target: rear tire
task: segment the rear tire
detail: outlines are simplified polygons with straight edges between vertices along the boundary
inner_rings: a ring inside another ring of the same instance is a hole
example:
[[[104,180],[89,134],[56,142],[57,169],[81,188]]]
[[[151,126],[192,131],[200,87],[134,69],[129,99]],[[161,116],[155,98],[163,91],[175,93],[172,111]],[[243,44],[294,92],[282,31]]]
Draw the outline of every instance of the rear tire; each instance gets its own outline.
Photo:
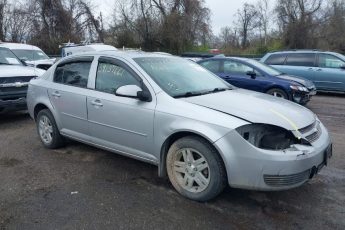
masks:
[[[269,90],[266,93],[273,96],[280,98],[286,99],[288,100],[289,98],[287,94],[284,90],[277,88],[273,88]]]
[[[61,135],[59,131],[54,118],[52,114],[48,109],[44,109],[39,112],[37,116],[36,123],[38,134],[40,138],[41,141],[45,147],[51,149],[55,149],[64,146],[65,142],[64,138]]]
[[[204,202],[214,198],[223,191],[227,183],[226,171],[222,160],[215,148],[205,140],[199,137],[189,136],[177,140],[170,148],[167,155],[167,170],[169,178],[174,188],[182,195],[187,198],[192,200]]]

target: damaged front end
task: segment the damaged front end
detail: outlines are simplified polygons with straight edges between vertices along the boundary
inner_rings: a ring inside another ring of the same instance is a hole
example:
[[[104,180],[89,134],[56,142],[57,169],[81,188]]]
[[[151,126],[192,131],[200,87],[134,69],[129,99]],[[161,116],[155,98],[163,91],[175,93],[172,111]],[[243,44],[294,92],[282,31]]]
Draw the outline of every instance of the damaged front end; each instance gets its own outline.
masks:
[[[257,190],[271,191],[284,190],[300,186],[311,178],[320,171],[323,166],[327,164],[327,161],[331,155],[332,149],[329,135],[326,129],[316,117],[313,123],[305,127],[293,130],[289,130],[275,125],[256,123],[243,125],[231,132],[215,143],[217,147],[223,151],[222,154],[229,170],[228,174],[229,186],[237,188],[243,188]]]
[[[251,144],[258,148],[266,150],[283,150],[288,149],[297,144],[310,146],[310,143],[302,137],[302,135],[298,132],[292,132],[280,127],[272,125],[264,124],[250,124],[239,127],[235,130],[247,141]]]

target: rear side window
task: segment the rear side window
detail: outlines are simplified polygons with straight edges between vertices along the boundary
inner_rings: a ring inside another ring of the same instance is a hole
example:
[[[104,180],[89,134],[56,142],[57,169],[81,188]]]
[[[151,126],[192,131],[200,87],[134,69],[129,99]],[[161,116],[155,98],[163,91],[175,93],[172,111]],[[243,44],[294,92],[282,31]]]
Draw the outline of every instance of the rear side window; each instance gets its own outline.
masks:
[[[345,65],[345,62],[338,58],[332,55],[328,54],[319,54],[318,66],[322,68],[340,68]]]
[[[96,90],[97,90],[108,93],[115,94],[116,91],[119,87],[127,85],[138,85],[140,88],[140,82],[128,71],[124,68],[118,65],[110,63],[103,62],[99,62],[98,69],[97,68],[96,86]]]
[[[314,67],[315,65],[315,59],[316,55],[312,53],[296,53],[292,54],[288,54],[286,65],[295,66],[301,66]]]
[[[68,63],[58,66],[56,69],[54,77],[54,82],[64,84],[70,85],[78,87],[86,88],[87,86],[89,74],[92,62],[88,62],[76,62]]]
[[[211,61],[206,61],[199,64],[204,67],[210,71],[214,73],[218,73],[219,71],[220,61],[213,61],[209,60]]]
[[[285,61],[286,57],[286,54],[273,54],[271,55],[266,59],[265,64],[270,65],[283,65]]]

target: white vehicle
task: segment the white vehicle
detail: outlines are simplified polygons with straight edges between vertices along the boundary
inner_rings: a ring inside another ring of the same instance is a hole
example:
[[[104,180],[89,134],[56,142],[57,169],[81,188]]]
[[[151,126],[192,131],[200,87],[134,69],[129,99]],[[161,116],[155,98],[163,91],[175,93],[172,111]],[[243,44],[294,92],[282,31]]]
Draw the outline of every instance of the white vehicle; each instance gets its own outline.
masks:
[[[0,43],[0,47],[2,47],[10,49],[21,61],[25,61],[26,64],[30,66],[46,70],[50,68],[54,63],[56,59],[54,58],[52,59],[39,48],[35,46],[26,44],[16,43]]]
[[[45,73],[45,71],[41,69],[33,68],[35,67],[26,66],[7,48],[0,47],[0,114],[5,113],[16,111],[25,110],[27,109],[26,98],[28,85],[30,80],[34,78],[38,77]]]
[[[113,46],[107,45],[100,43],[82,44],[66,43],[59,47],[63,49],[62,50],[61,55],[62,53],[62,57],[64,57],[80,53],[82,53],[94,51],[115,51],[118,49]]]

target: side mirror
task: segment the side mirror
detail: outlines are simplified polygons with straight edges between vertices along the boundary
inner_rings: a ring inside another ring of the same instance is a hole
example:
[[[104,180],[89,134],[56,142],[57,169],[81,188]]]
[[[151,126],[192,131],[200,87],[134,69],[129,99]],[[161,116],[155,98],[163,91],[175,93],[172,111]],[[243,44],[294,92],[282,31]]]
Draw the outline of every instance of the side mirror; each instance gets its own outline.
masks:
[[[245,74],[249,75],[252,79],[255,79],[257,75],[255,72],[256,71],[249,71]]]
[[[145,91],[142,90],[139,86],[135,85],[124,85],[126,86],[122,86],[117,89],[115,94],[118,96],[133,98],[136,98],[142,101],[151,101],[151,96],[149,92]]]
[[[345,70],[345,65],[341,65],[343,66],[340,66],[340,69]]]

